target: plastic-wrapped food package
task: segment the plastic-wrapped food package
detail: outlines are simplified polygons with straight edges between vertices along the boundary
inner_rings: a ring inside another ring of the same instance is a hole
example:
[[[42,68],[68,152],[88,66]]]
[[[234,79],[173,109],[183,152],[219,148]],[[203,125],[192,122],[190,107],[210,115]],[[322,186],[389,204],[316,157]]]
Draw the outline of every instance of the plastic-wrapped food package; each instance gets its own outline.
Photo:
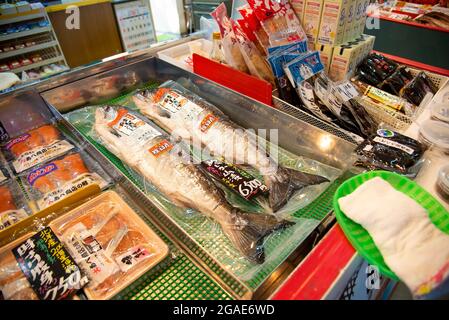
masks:
[[[390,76],[382,82],[379,86],[379,88],[389,93],[399,96],[401,89],[409,83],[413,78],[413,77],[407,67],[401,66]]]
[[[50,226],[87,277],[90,281],[84,289],[88,299],[102,300],[111,298],[161,261],[168,255],[169,248],[139,217],[115,191],[107,191],[52,222]]]
[[[106,125],[95,124],[95,119],[101,107],[92,106],[72,111],[64,116],[75,126],[83,130],[101,145],[110,151],[106,156],[114,157],[113,153],[124,163],[126,171],[154,204],[216,260],[243,281],[253,278],[257,273],[262,272],[284,257],[291,248],[300,243],[305,235],[316,227],[320,220],[308,218],[298,218],[297,212],[311,203],[328,187],[329,183],[293,188],[289,189],[293,194],[286,205],[272,215],[269,207],[266,192],[261,192],[248,200],[233,187],[238,176],[229,168],[219,172],[227,176],[223,184],[216,182],[201,168],[205,163],[220,162],[233,163],[219,157],[213,157],[204,149],[191,147],[194,165],[174,164],[184,160],[167,160],[188,147],[165,138],[173,147],[164,143],[158,148],[144,147],[139,144],[145,140],[146,126],[142,124],[134,134],[126,130],[117,136],[117,131]],[[311,177],[318,175],[334,181],[341,174],[341,171],[307,158],[292,154],[279,148],[279,160],[283,167],[309,173]],[[226,117],[218,110],[214,110],[212,115],[199,116],[198,123],[206,132]],[[264,184],[264,178],[257,169],[245,166],[246,177],[252,176]],[[194,117],[193,105],[182,102],[186,117]],[[130,112],[145,123],[154,127],[154,124],[141,115]],[[135,110],[136,105],[128,99],[122,102],[130,109]],[[184,151],[177,155],[191,160],[190,152]],[[160,116],[174,115],[168,111],[160,110]],[[114,112],[110,112],[107,123],[115,119]],[[211,212],[211,208],[216,208],[216,200],[223,204]],[[223,208],[228,208],[230,215],[224,214]],[[157,165],[143,166],[151,161]],[[277,150],[277,146],[272,145],[269,150]],[[102,133],[98,134],[96,129],[103,128]],[[180,125],[178,134],[184,129]],[[186,194],[190,195],[188,199],[182,196]],[[155,160],[153,155],[161,155]],[[284,220],[293,221],[295,225]],[[247,226],[241,228],[240,223]],[[150,151],[151,157],[146,158]]]
[[[358,146],[356,150],[359,159],[355,164],[370,169],[381,169],[395,172],[406,175],[413,175],[417,172],[413,170],[420,160],[426,148],[420,142],[391,130],[383,129],[379,129],[376,134],[371,136]]]
[[[248,68],[243,57],[239,47],[238,42],[234,33],[230,19],[227,15],[226,7],[223,3],[217,7],[211,14],[219,26],[222,39],[223,50],[226,61],[230,66],[244,73],[248,73]]]
[[[255,40],[249,36],[250,40],[255,42],[258,48],[261,49],[262,54],[266,55],[267,49],[270,45],[268,35],[262,27],[259,21],[255,15],[254,12],[248,4],[239,8],[238,10],[241,15],[244,18],[237,21],[243,26],[244,25],[249,31],[249,32],[253,33]]]
[[[294,170],[280,166],[276,160],[268,154],[266,146],[259,142],[245,130],[228,119],[219,109],[195,94],[173,81],[168,81],[156,89],[137,92],[132,99],[142,113],[173,135],[180,136],[191,143],[199,142],[217,157],[224,157],[227,162],[238,164],[247,164],[257,169],[264,178],[265,184],[270,188],[269,197],[270,208],[275,212],[284,206],[295,191],[300,190],[307,186],[328,182],[326,178]]]
[[[375,53],[371,53],[359,64],[356,70],[356,74],[360,77],[361,80],[371,85],[377,86],[391,75],[392,75],[398,66],[395,62],[379,54]]]
[[[24,275],[12,252],[12,249],[21,243],[32,235],[32,233],[30,233],[1,248],[0,251],[0,290],[1,294],[5,300],[38,300],[38,297],[30,285],[30,284]]]
[[[275,86],[273,74],[270,69],[267,62],[261,54],[253,42],[251,42],[241,28],[231,19],[231,23],[233,27],[233,30],[241,50],[242,55],[249,70],[252,75],[271,83],[274,87]]]
[[[12,179],[8,179],[0,183],[0,231],[14,224],[27,217],[29,213],[29,209],[27,205],[21,190],[16,181]]]
[[[100,167],[92,161],[88,155],[78,151],[68,154],[25,172],[21,175],[21,179],[37,203],[38,208],[42,210],[68,196],[74,192],[92,184],[97,184],[102,188],[106,187],[108,183],[106,175]]]
[[[437,92],[437,88],[435,86],[429,78],[424,72],[420,72],[416,77],[400,90],[400,96],[404,98],[411,103],[417,106],[419,106],[425,97],[427,93],[431,93],[433,96]]]
[[[56,127],[51,124],[48,124],[31,130],[26,133],[12,139],[5,144],[4,149],[7,161],[11,161],[13,167],[17,173],[22,172],[35,166],[52,159],[65,153],[75,147],[62,135],[62,134]]]
[[[291,7],[288,1],[284,0],[279,2],[268,0],[264,1],[248,0],[248,4],[250,5],[265,31],[269,37],[270,46],[277,46],[287,44],[291,42],[300,41],[306,39],[306,35],[302,28],[301,24]]]

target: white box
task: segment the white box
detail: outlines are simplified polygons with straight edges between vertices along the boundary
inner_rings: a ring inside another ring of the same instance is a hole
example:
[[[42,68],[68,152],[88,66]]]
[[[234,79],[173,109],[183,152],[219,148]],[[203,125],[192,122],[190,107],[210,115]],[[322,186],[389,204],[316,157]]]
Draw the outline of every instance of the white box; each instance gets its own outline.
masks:
[[[315,44],[317,40],[319,32],[321,18],[324,0],[306,0],[305,9],[303,19],[303,27],[306,34],[309,42],[311,46]]]
[[[322,12],[318,38],[318,42],[322,44],[327,44],[335,46],[344,43],[344,35],[348,2],[350,0],[324,0]]]
[[[193,67],[191,63],[189,63],[189,58],[191,58],[192,53],[197,53],[204,56],[209,57],[209,54],[212,48],[212,42],[208,40],[203,39],[196,40],[181,44],[158,52],[158,57],[161,59],[188,71],[193,72]]]

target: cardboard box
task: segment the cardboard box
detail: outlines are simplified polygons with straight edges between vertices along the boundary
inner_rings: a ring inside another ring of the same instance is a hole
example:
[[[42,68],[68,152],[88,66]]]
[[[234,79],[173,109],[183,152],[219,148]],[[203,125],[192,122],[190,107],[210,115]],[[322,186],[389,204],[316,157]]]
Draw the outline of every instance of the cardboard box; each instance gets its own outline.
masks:
[[[329,72],[329,77],[334,81],[339,81],[343,80],[347,78],[348,74],[354,70],[356,65],[356,60],[355,62],[357,50],[354,46],[347,44],[339,46],[335,47],[333,53],[330,67]]]
[[[358,37],[360,36],[359,29],[360,24],[363,10],[363,6],[364,0],[354,0],[355,2],[354,8],[355,6],[355,8],[353,21],[352,26],[350,33],[350,37],[353,39]]]
[[[332,60],[332,56],[334,48],[333,46],[329,45],[325,45],[318,43],[317,43],[315,47],[315,50],[319,51],[321,60],[324,66],[324,72],[329,73],[330,64]]]
[[[17,13],[17,10],[15,5],[5,3],[0,5],[0,14],[2,15],[6,15],[13,14]]]
[[[324,0],[318,38],[318,42],[322,44],[327,44],[335,46],[344,43],[345,22],[346,24],[347,7],[350,0]]]
[[[303,19],[303,27],[306,34],[308,38],[309,44],[315,44],[317,40],[318,36],[323,6],[324,0],[306,0],[305,9]]]
[[[362,9],[361,16],[359,22],[357,31],[357,35],[361,35],[364,31],[366,22],[367,14],[366,12],[369,4],[370,4],[370,0],[362,0],[362,4],[361,11]]]
[[[20,12],[24,12],[31,11],[31,5],[26,1],[20,1],[16,3],[17,10],[20,14]]]
[[[355,15],[357,0],[349,0],[347,7],[347,11],[346,18],[344,33],[344,42],[346,42],[350,41],[354,39],[353,35],[353,31],[355,19]]]
[[[301,23],[302,24],[303,24],[304,18],[304,14],[305,10],[306,0],[291,0],[290,2],[291,6]]]

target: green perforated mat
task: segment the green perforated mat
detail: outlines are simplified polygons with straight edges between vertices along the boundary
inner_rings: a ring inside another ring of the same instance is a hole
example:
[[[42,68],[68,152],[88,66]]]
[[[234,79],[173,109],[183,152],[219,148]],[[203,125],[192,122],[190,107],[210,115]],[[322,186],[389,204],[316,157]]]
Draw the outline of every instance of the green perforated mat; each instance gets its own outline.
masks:
[[[232,274],[243,282],[252,290],[256,290],[263,282],[310,234],[319,224],[324,217],[332,210],[332,197],[338,187],[343,181],[336,179],[324,189],[312,189],[321,192],[319,197],[303,208],[290,215],[290,219],[296,222],[295,226],[286,229],[268,238],[264,245],[267,259],[263,265],[253,265],[241,258],[224,235],[216,234],[217,225],[199,214],[194,213],[188,216],[176,213],[176,209],[173,205],[173,212],[170,211],[171,218],[205,249],[204,251],[195,247],[190,249],[204,261],[215,274],[219,276],[236,295],[242,297],[245,293],[246,289],[219,265],[225,265]],[[76,123],[72,124],[109,159],[132,181],[144,192],[148,189],[141,177],[123,165],[121,161],[102,146],[93,140],[90,134],[91,128]],[[129,100],[131,94],[126,94],[103,103],[103,105],[126,104]],[[280,163],[289,162],[291,155],[283,151],[280,157]],[[145,296],[145,290],[152,286],[145,286],[140,293],[133,296],[135,298],[152,297],[149,293]],[[170,205],[159,198],[153,193],[147,193],[149,197],[170,206]],[[209,239],[199,236],[210,233],[215,235]],[[220,263],[213,262],[205,252],[206,251]],[[158,86],[154,82],[148,88]],[[331,168],[329,170],[337,170]]]

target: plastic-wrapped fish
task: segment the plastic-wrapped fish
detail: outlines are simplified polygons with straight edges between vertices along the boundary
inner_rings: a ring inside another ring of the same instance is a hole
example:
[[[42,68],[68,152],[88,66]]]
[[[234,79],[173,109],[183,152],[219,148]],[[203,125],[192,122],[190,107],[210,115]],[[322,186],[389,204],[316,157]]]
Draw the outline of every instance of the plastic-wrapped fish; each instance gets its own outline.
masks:
[[[284,206],[296,190],[300,190],[307,186],[327,182],[327,178],[298,171],[280,166],[253,137],[241,127],[231,121],[221,112],[217,108],[173,81],[168,81],[157,89],[140,91],[133,96],[134,101],[142,113],[171,133],[176,133],[183,138],[190,141],[200,141],[205,146],[216,156],[226,157],[228,161],[233,161],[238,164],[247,164],[255,168],[264,176],[265,184],[270,189],[269,194],[270,206],[275,212]]]
[[[144,120],[138,115],[125,108],[108,106],[99,108],[96,111],[94,128],[102,143],[112,152],[123,161],[141,174],[176,205],[194,209],[219,223],[223,231],[235,246],[245,257],[254,262],[262,263],[264,259],[263,239],[274,231],[288,226],[293,223],[283,220],[278,220],[272,215],[243,212],[231,206],[226,200],[221,191],[210,179],[200,167],[183,157],[189,154],[178,144],[173,144],[167,135],[162,134],[162,130]]]

